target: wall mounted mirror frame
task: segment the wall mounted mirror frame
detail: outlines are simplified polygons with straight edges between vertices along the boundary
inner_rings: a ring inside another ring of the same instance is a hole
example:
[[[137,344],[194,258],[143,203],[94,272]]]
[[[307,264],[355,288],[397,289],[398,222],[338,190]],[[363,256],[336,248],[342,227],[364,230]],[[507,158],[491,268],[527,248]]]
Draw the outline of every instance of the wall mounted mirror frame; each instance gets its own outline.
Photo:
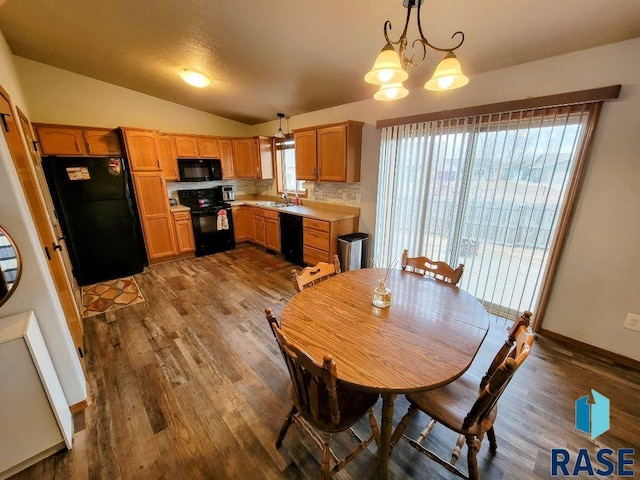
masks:
[[[22,263],[18,248],[9,234],[0,225],[0,306],[2,306],[11,296],[15,291],[20,279],[22,271]]]

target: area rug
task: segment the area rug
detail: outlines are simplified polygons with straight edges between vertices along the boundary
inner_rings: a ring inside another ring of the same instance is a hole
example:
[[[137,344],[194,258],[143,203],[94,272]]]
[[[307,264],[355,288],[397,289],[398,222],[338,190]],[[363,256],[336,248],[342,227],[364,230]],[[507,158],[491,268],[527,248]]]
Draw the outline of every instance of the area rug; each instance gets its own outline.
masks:
[[[145,301],[134,278],[130,276],[122,278],[98,283],[93,285],[82,287],[82,316],[85,318],[112,310],[136,304]]]

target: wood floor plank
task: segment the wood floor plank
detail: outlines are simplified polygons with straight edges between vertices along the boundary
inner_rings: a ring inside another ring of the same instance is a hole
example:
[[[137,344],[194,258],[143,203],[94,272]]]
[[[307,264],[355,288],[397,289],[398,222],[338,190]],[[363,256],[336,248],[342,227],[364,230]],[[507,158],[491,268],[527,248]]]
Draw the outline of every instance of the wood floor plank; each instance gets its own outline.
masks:
[[[93,402],[75,417],[74,448],[46,459],[16,475],[11,480],[128,480],[197,479],[234,480],[241,478],[298,480],[319,478],[319,452],[292,426],[280,449],[275,449],[275,439],[290,404],[288,375],[264,316],[264,307],[271,307],[278,316],[295,291],[290,279],[291,264],[255,246],[245,245],[229,252],[155,265],[135,277],[146,302],[84,319],[87,376]],[[477,456],[481,478],[491,480],[550,479],[551,448],[566,448],[575,455],[580,448],[636,448],[634,472],[640,476],[640,416],[637,409],[640,396],[640,373],[551,339],[540,337],[531,355],[503,395],[495,426],[499,453],[491,457],[486,442]],[[611,400],[611,429],[593,441],[574,428],[574,402],[593,388]],[[389,469],[391,479],[451,480],[456,478],[402,441],[391,453]],[[506,338],[505,322],[498,320],[493,323],[471,371],[480,379],[489,361]],[[373,445],[333,478],[341,480],[375,479],[376,451]],[[426,442],[444,456],[449,455],[457,437],[438,425]],[[395,403],[394,422],[398,422],[409,405],[401,394]],[[333,444],[342,453],[354,442],[348,435],[336,435]],[[416,436],[427,420],[421,413],[406,432]],[[369,427],[366,420],[356,423],[355,429],[365,435]],[[458,464],[466,466],[465,451]],[[374,409],[380,419],[380,401]]]

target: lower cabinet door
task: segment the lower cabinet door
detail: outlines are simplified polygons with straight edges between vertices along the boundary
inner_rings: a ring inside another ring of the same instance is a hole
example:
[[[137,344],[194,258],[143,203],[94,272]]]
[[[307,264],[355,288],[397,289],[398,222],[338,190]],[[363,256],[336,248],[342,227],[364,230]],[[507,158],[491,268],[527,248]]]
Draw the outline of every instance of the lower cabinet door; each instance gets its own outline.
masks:
[[[173,222],[169,208],[166,188],[162,173],[158,172],[136,172],[133,176],[140,216],[148,258],[151,263],[173,256],[177,253]]]

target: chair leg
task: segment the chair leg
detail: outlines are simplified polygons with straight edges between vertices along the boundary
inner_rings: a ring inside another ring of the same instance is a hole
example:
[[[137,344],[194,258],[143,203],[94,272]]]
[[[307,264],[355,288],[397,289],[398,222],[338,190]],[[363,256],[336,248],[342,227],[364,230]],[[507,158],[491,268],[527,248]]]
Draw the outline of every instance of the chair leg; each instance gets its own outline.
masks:
[[[409,408],[407,412],[403,417],[397,426],[392,435],[390,442],[390,453],[406,430],[412,418],[418,410],[414,404],[410,404]]]
[[[490,447],[490,452],[495,455],[497,451],[497,445],[495,433],[493,426],[487,431],[487,436],[489,441]]]
[[[330,464],[331,451],[330,448],[330,442],[332,437],[332,433],[323,433],[323,445],[322,454],[321,473],[322,471],[321,478],[323,480],[329,480],[331,476],[330,469],[329,470]]]
[[[369,421],[376,444],[379,449],[381,441],[380,431],[377,420],[375,416],[373,408],[369,408],[368,413]]]
[[[480,442],[475,436],[470,435],[466,437],[466,441],[468,449],[467,455],[468,465],[468,470],[469,480],[478,480],[477,454],[479,450],[479,446]]]
[[[292,406],[280,430],[276,443],[276,448],[280,448],[283,440],[293,420],[295,413],[297,413],[297,410],[295,406]]]
[[[463,435],[459,435],[455,446],[452,453],[450,462],[453,466],[457,462],[460,456],[461,452],[461,450],[465,442],[465,436]]]

